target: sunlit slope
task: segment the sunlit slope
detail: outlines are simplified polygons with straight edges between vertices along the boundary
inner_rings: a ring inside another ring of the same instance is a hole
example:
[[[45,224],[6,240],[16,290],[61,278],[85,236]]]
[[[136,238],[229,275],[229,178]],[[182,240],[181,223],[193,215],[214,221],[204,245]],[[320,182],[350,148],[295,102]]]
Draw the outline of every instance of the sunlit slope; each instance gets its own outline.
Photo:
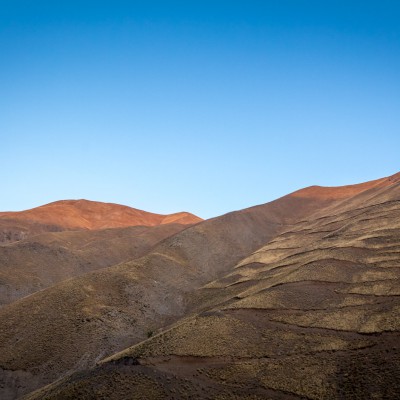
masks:
[[[80,230],[84,229],[92,230],[133,226],[152,226],[169,223],[191,224],[199,222],[203,219],[187,212],[182,212],[166,215],[157,214],[117,204],[99,202],[84,200],[62,200],[28,210],[17,212],[0,212],[0,241],[5,243],[23,239],[39,233],[48,232],[54,232],[68,230]]]
[[[149,399],[181,398],[314,399],[364,398],[396,399],[400,389],[400,184],[392,179],[391,184],[368,190],[319,213],[318,218],[309,218],[284,229],[271,241],[240,262],[229,272],[187,296],[192,313],[158,335],[102,361],[99,366],[63,379],[26,398],[91,398],[121,399],[145,393]]]
[[[156,358],[155,366],[140,366],[127,370],[133,373],[147,371],[143,377],[147,390],[139,385],[138,390],[153,398],[151,381],[156,375],[166,384],[158,358],[172,357],[179,347],[178,366],[194,362],[193,357],[216,357],[216,363],[239,362],[242,342],[252,337],[252,332],[263,337],[257,325],[251,328],[250,319],[264,321],[252,312],[257,307],[235,307],[236,303],[271,287],[270,282],[280,286],[287,283],[275,274],[286,266],[285,252],[276,259],[278,269],[271,272],[271,261],[253,261],[254,252],[299,230],[299,256],[306,251],[303,247],[313,244],[331,231],[327,228],[312,237],[305,238],[305,232],[319,228],[313,224],[324,217],[324,210],[335,209],[333,217],[341,210],[350,213],[362,204],[376,204],[397,201],[398,185],[392,180],[384,179],[366,184],[337,189],[340,195],[334,195],[331,188],[307,188],[267,204],[232,213],[197,224],[164,240],[145,256],[137,260],[93,272],[61,283],[13,303],[0,310],[0,375],[6,398],[15,398],[69,373],[86,368],[88,372],[71,378],[80,388],[70,396],[101,398],[99,393],[85,391],[94,389],[106,383],[111,385],[115,398],[125,398],[120,390],[132,390],[130,380],[113,381],[113,373],[104,372],[102,368],[118,372],[126,364],[137,364],[136,358]],[[123,361],[104,365],[99,369],[91,370],[96,362],[132,344],[137,343],[158,332],[162,335],[142,344],[165,350],[165,354],[154,352],[153,348],[144,354],[137,356],[129,350]],[[215,394],[224,393],[225,387],[215,378],[204,385],[211,385]],[[58,396],[67,396],[71,383],[76,391],[75,383],[68,382],[58,387]],[[183,331],[176,331],[177,327],[161,333],[176,322]],[[247,381],[238,389],[241,394],[248,389]],[[201,354],[202,343],[208,344],[207,354]],[[236,322],[238,311],[244,314],[243,321]],[[273,329],[278,324],[290,324],[272,319]],[[165,339],[165,347],[156,344],[160,337]],[[296,245],[282,245],[289,253]],[[258,346],[245,357],[253,358]],[[189,387],[192,378],[191,374],[185,378]],[[223,324],[219,335],[217,328],[220,320]],[[26,336],[27,331],[35,332],[35,336]],[[101,383],[93,385],[92,377]],[[358,195],[365,198],[353,201]],[[266,393],[256,384],[262,395]],[[303,276],[297,281],[307,281]],[[81,377],[89,381],[80,382]],[[228,395],[233,393],[229,387]]]

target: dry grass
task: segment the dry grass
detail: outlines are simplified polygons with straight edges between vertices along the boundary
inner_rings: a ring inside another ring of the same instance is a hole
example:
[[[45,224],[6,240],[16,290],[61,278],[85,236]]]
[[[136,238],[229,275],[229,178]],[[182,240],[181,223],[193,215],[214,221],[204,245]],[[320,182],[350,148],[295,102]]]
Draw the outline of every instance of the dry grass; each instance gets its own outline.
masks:
[[[307,189],[272,203],[204,222],[167,239],[144,257],[133,263],[122,264],[66,282],[10,305],[0,312],[0,322],[6,321],[0,336],[4,351],[0,353],[0,364],[10,369],[24,367],[36,377],[43,377],[52,368],[57,369],[54,378],[68,371],[79,371],[28,397],[32,399],[107,398],[113,399],[132,398],[139,393],[147,399],[233,399],[238,398],[307,399],[366,398],[395,399],[400,390],[400,314],[400,302],[396,291],[400,268],[400,185],[395,181],[382,180],[372,185],[340,190],[336,198],[332,189],[320,195],[322,188]],[[26,331],[30,325],[39,336],[19,343],[14,341]],[[94,362],[102,357],[106,357],[95,367]],[[48,315],[51,303],[56,311]],[[149,329],[156,333],[147,339]]]

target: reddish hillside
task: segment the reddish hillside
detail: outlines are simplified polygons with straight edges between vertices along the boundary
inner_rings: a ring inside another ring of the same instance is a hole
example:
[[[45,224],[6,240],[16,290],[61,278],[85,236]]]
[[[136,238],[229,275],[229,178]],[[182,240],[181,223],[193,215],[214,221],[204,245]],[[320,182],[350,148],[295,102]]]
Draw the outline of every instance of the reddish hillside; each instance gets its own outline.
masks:
[[[399,372],[400,358],[399,286],[400,278],[400,183],[398,174],[378,181],[337,188],[309,187],[271,202],[204,221],[161,240],[141,257],[73,277],[5,305],[0,310],[0,398],[16,399],[38,388],[43,388],[24,399],[123,398],[174,399],[259,399],[264,398],[299,399],[372,398],[397,399],[400,388]],[[56,233],[41,239],[44,247],[55,240],[59,244],[56,256],[49,255],[49,266],[68,266],[61,249],[67,243],[89,261],[104,259],[99,250],[106,252],[120,242],[112,244],[102,231],[98,243],[92,243],[91,232]],[[9,285],[16,293],[20,277],[12,281],[16,271],[30,279],[32,267],[19,268],[22,249],[27,241],[5,246],[3,271],[9,271]],[[33,253],[40,249],[36,243],[28,247],[26,259]],[[87,233],[89,246],[80,242]],[[42,273],[41,259],[35,271]]]
[[[56,227],[67,230],[75,230],[85,229],[92,230],[110,228],[115,228],[141,225],[146,226],[153,226],[168,223],[172,223],[193,224],[201,221],[201,218],[187,212],[183,212],[167,215],[156,214],[112,203],[106,203],[83,200],[66,200],[59,201],[21,212],[4,212],[0,213],[0,221],[13,221],[34,223]]]
[[[312,186],[296,191],[288,196],[303,198],[313,198],[334,200],[338,200],[348,198],[370,189],[376,188],[376,189],[388,187],[400,181],[400,173],[397,173],[391,176],[375,180],[357,184],[343,186],[333,187]]]

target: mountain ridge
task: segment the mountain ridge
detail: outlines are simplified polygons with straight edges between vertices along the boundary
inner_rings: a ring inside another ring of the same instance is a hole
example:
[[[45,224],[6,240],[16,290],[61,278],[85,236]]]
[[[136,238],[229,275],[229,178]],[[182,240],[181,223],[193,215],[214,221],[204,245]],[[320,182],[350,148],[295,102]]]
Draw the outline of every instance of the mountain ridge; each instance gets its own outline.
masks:
[[[175,224],[191,225],[202,221],[202,219],[188,212],[179,212],[171,214],[157,214],[114,203],[106,203],[81,199],[79,200],[61,200],[23,211],[0,212],[0,245],[26,239],[42,233],[53,232],[89,230],[93,231],[101,229],[120,228],[135,226],[154,226],[174,223]]]
[[[60,200],[26,210],[14,212],[0,212],[0,219],[8,219],[25,220],[43,224],[59,226],[68,229],[87,229],[91,230],[141,225],[148,226],[152,226],[171,222],[178,223],[193,223],[200,222],[202,219],[188,212],[179,212],[171,214],[157,214],[118,204],[79,199],[80,200]]]
[[[400,269],[396,267],[400,208],[400,185],[396,175],[371,183],[349,185],[334,197],[330,188],[304,188],[302,197],[292,193],[269,203],[230,213],[195,224],[166,237],[138,258],[77,276],[15,301],[0,309],[0,383],[5,389],[5,398],[13,399],[26,394],[28,399],[91,398],[124,398],[133,393],[145,393],[148,399],[195,398],[245,398],[320,399],[343,398],[339,391],[322,382],[348,381],[347,396],[354,387],[361,399],[365,384],[350,381],[351,361],[345,351],[353,352],[356,360],[371,356],[362,365],[372,368],[374,357],[385,366],[384,377],[375,385],[379,394],[390,383],[392,394],[397,386],[388,373],[394,364],[382,358],[389,348],[393,349],[393,361],[398,355],[395,339],[399,336],[396,319],[398,302],[396,284],[400,278]],[[293,379],[284,372],[283,359],[295,373]],[[383,336],[380,345],[375,337],[364,337],[365,333]],[[343,373],[333,374],[337,364],[342,366]],[[57,241],[64,240],[65,233],[55,234]],[[356,312],[357,318],[350,319],[350,310]],[[304,387],[297,385],[298,380],[306,382]],[[26,336],[33,329],[35,337]],[[63,378],[66,371],[75,373]],[[261,375],[264,368],[270,375]],[[314,375],[321,384],[313,382]],[[46,243],[53,238],[46,236]]]

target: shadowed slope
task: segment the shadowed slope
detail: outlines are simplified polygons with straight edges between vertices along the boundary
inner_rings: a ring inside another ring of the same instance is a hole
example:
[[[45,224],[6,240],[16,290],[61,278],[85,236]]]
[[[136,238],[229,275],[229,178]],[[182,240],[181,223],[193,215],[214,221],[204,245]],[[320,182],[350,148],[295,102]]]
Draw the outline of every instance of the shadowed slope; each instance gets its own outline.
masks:
[[[194,313],[158,335],[103,361],[94,369],[76,373],[25,398],[29,399],[126,398],[132,393],[144,394],[150,399],[216,398],[221,399],[339,399],[343,398],[356,399],[397,399],[400,387],[400,184],[394,182],[391,186],[381,186],[374,191],[368,190],[334,208],[334,215],[325,209],[319,219],[311,218],[288,227],[267,244],[238,264],[231,272],[196,291],[191,297],[191,309]]]
[[[259,276],[249,280],[238,272],[230,273],[235,264],[284,232],[302,228],[300,224],[315,223],[313,215],[346,200],[344,196],[324,196],[325,188],[308,188],[267,204],[228,214],[193,226],[165,240],[145,256],[137,260],[91,273],[59,284],[9,305],[0,310],[0,353],[1,379],[6,399],[25,393],[70,371],[92,366],[96,360],[146,338],[147,333],[166,327],[183,316],[215,306],[221,302],[228,302],[260,280],[261,287],[265,284]],[[351,190],[350,196],[366,194],[361,202],[380,203],[397,194],[388,190],[391,186],[384,184],[377,187],[360,187],[356,190]],[[160,375],[161,383],[167,383],[162,371],[141,368],[132,372],[136,376],[138,371],[148,385],[148,398],[152,398],[152,381]],[[228,335],[224,344],[231,349],[235,347],[235,341],[230,341],[231,335],[235,335],[236,325],[230,323],[222,330]],[[80,389],[73,385],[75,392],[61,391],[61,396],[80,394],[100,395],[80,386],[79,377],[75,378]],[[212,344],[214,328],[207,329],[207,324],[202,327],[207,342]],[[106,378],[117,394],[123,397],[112,375],[106,372]],[[63,312],[47,312],[54,304],[60,304]],[[34,338],[26,338],[23,333],[30,329],[37,333]],[[124,380],[120,390],[132,389],[131,383]],[[221,387],[219,382],[207,381],[219,393]],[[193,290],[215,280],[194,295]],[[238,329],[241,338],[252,332]],[[98,377],[89,372],[87,382]],[[138,390],[145,390],[138,379]],[[37,310],[34,315],[27,310]],[[125,360],[117,363],[122,366]],[[241,284],[241,279],[248,280]]]
[[[4,212],[0,213],[0,241],[7,242],[15,240],[19,240],[34,234],[50,231],[77,230],[86,229],[92,230],[133,226],[152,226],[169,223],[191,224],[199,222],[202,219],[190,213],[184,212],[168,215],[155,214],[125,206],[111,203],[104,203],[85,200],[66,200],[59,201],[21,212]]]
[[[188,225],[172,224],[153,226],[141,226],[91,231],[71,231],[43,234],[11,244],[0,246],[0,307],[19,298],[43,289],[60,281],[95,270],[140,257],[146,253],[160,241],[188,227]]]

